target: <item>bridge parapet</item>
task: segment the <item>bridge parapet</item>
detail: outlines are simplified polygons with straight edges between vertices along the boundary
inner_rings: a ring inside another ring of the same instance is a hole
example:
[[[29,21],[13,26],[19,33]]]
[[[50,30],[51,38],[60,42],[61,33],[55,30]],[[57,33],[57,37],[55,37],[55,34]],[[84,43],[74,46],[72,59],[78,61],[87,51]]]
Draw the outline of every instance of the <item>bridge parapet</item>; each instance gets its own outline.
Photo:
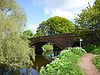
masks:
[[[49,42],[54,44],[60,48],[60,49],[64,49],[66,47],[71,47],[73,45],[73,41],[76,36],[74,34],[70,33],[67,33],[63,34],[57,34],[53,35],[45,36],[34,38],[30,38],[29,40],[31,41],[30,45],[37,45],[35,44],[40,43],[47,42],[48,43]],[[39,45],[40,44],[38,44],[38,45]]]

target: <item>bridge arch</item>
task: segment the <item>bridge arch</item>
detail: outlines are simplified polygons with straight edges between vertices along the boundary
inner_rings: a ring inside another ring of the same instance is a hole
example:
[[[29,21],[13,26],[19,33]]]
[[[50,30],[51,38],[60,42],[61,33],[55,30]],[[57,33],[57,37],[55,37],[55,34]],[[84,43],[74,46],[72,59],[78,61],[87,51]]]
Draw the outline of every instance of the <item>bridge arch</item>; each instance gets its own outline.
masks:
[[[37,42],[35,42],[30,46],[35,46],[35,53],[38,54],[42,54],[43,51],[42,46],[48,43],[52,43],[53,45],[54,50],[53,48],[54,53],[57,48],[58,51],[58,49],[61,50],[61,48],[62,50],[61,45],[54,41],[41,40]],[[56,48],[56,49],[55,49],[55,48]]]
[[[57,47],[62,50],[63,49],[67,47],[72,47],[74,43],[74,40],[76,36],[74,34],[70,33],[67,33],[63,34],[59,34],[46,36],[39,37],[35,38],[31,38],[29,39],[30,41],[30,46],[33,46],[34,45],[36,49],[37,52],[39,48],[41,49],[40,52],[42,50],[41,47],[45,44],[50,42],[51,43],[52,43]]]

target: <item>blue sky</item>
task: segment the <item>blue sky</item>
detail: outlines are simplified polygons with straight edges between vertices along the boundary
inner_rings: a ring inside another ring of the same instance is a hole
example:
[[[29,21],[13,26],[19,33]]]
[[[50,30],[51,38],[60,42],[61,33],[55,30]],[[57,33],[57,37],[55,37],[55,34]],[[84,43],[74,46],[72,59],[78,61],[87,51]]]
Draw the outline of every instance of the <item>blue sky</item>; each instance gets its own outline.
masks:
[[[74,22],[74,20],[77,16],[77,14],[80,14],[82,9],[86,8],[88,6],[88,2],[89,2],[91,6],[95,0],[15,0],[20,6],[21,7],[23,8],[26,14],[28,22],[27,23],[27,27],[26,25],[25,29],[30,29],[35,33],[37,28],[39,24],[40,23],[45,20],[46,20],[51,17],[55,16],[59,16],[64,17]]]

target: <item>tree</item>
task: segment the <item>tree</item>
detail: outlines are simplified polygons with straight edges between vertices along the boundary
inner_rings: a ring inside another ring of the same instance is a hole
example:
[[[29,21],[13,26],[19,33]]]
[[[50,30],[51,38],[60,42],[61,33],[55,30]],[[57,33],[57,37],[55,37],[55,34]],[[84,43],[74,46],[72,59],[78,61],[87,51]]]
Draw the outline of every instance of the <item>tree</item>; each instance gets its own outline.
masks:
[[[5,68],[3,69],[9,68],[13,68],[11,67],[15,68],[26,67],[30,67],[31,64],[32,66],[32,61],[30,60],[30,56],[29,56],[31,53],[31,48],[29,48],[28,44],[28,40],[25,40],[21,38],[21,32],[26,23],[26,18],[24,13],[22,9],[20,9],[17,3],[13,0],[0,0],[0,69]]]
[[[38,28],[37,29],[36,34],[37,36],[41,36],[53,34],[66,33],[70,33],[74,32],[75,28],[75,27],[72,22],[65,18],[60,17],[58,16],[54,16],[56,17],[52,17],[47,20],[42,22],[43,23],[40,23]]]
[[[27,30],[23,32],[23,37],[28,38],[33,38],[34,36],[33,32],[31,30]]]
[[[76,25],[84,30],[90,30],[94,31],[97,35],[98,37],[98,32],[100,29],[100,1],[98,0],[97,0],[93,3],[95,4],[92,6],[89,5],[86,9],[83,9],[81,14],[78,15],[78,18],[75,19],[76,23]],[[99,35],[100,35],[100,34],[99,33]]]

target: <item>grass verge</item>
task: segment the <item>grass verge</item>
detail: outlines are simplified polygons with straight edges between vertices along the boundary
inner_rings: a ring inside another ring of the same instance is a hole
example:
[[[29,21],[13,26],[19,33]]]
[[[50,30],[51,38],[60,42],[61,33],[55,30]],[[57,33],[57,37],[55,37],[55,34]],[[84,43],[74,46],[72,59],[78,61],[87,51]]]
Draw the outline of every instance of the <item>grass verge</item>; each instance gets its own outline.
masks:
[[[96,57],[92,59],[93,64],[97,67],[100,72],[100,56],[96,56]]]

